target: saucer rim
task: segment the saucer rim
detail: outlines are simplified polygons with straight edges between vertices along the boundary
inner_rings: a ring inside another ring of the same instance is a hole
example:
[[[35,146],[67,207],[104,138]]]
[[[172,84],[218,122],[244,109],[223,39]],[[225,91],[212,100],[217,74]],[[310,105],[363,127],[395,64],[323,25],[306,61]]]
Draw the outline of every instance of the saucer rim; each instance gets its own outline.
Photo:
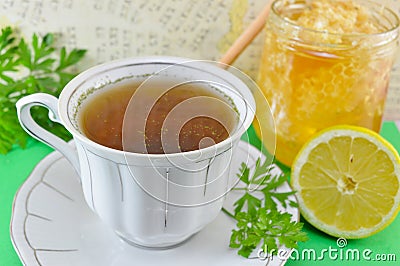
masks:
[[[35,253],[36,249],[30,245],[24,226],[21,231],[23,232],[23,239],[18,239],[17,231],[18,231],[21,219],[27,220],[28,213],[26,205],[29,194],[33,191],[35,187],[41,183],[45,174],[50,167],[57,161],[65,159],[65,157],[57,151],[53,151],[42,159],[33,169],[26,179],[18,189],[14,197],[12,207],[9,231],[12,244],[19,258],[24,265],[30,265],[33,263],[40,266],[43,265]],[[295,221],[300,221],[300,213],[298,209],[294,208],[292,210],[292,216]],[[17,209],[22,203],[26,206],[20,211],[24,211],[27,214],[23,217],[19,217]],[[261,153],[258,149],[246,141],[240,140],[238,147],[242,145],[249,146],[254,149]],[[280,263],[276,265],[284,265],[288,261],[279,258]],[[75,149],[75,145],[73,139],[67,144]],[[283,248],[289,251],[287,258],[288,258],[294,249]],[[281,186],[289,186],[287,181]],[[294,194],[295,201],[297,201],[297,199]]]

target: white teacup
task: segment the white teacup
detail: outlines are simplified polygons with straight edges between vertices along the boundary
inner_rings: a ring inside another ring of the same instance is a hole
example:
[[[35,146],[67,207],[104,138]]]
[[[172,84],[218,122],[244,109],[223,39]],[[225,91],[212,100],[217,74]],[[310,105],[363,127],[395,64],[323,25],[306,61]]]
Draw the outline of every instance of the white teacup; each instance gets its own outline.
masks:
[[[71,163],[80,176],[84,195],[88,205],[106,223],[114,229],[119,236],[128,242],[136,245],[155,248],[171,247],[184,241],[210,223],[220,212],[225,195],[231,188],[228,177],[232,155],[241,136],[249,127],[253,119],[255,111],[255,102],[250,90],[239,78],[214,64],[202,61],[192,61],[183,58],[169,57],[146,57],[144,58],[132,58],[111,62],[94,67],[80,74],[67,84],[58,99],[50,95],[41,93],[27,96],[17,102],[17,110],[21,125],[30,135],[61,152]],[[239,120],[231,135],[226,140],[203,149],[180,153],[164,154],[143,154],[127,152],[108,148],[88,139],[78,127],[77,114],[87,98],[92,92],[122,80],[142,78],[150,75],[167,79],[171,77],[185,81],[194,80],[209,83],[230,99],[237,111]],[[37,125],[31,117],[30,108],[36,105],[44,106],[50,110],[50,119],[60,123],[73,135],[77,152],[60,139]]]

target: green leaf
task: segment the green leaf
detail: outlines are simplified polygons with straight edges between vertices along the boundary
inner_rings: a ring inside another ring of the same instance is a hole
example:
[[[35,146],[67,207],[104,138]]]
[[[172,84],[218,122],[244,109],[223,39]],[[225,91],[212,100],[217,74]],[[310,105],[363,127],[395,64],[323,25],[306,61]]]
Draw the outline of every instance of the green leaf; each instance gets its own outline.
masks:
[[[0,105],[2,105],[3,109],[0,113],[0,153],[5,154],[11,149],[13,144],[18,144],[22,147],[24,147],[27,139],[27,135],[19,125],[16,115],[16,110],[14,106],[6,111],[4,109],[4,103]]]
[[[60,56],[59,66],[56,68],[56,72],[60,72],[69,67],[77,63],[83,58],[87,51],[82,49],[73,49],[68,55],[64,47],[64,49],[61,49]]]
[[[240,248],[242,240],[242,234],[239,232],[241,231],[233,230],[231,236],[230,240],[230,244],[229,247],[234,248]]]
[[[234,210],[235,214],[236,214],[242,211],[245,205],[246,207],[247,205],[247,210],[250,215],[256,214],[257,208],[261,207],[261,200],[256,197],[255,197],[248,193],[245,193],[243,196],[234,203],[234,206],[236,206]]]
[[[261,161],[261,158],[258,158],[256,161],[255,168],[253,176],[253,179],[260,176],[265,174],[266,173],[267,173],[265,164],[267,164],[267,160],[266,159],[262,165],[260,165]]]
[[[52,72],[52,68],[53,64],[56,60],[54,59],[48,58],[44,60],[42,60],[40,61],[35,64],[35,69],[36,71],[41,70],[47,72]]]
[[[6,84],[11,83],[13,82],[13,78],[12,77],[2,73],[0,73],[0,79],[3,80]]]
[[[238,252],[239,255],[243,257],[248,258],[254,249],[256,247],[248,246],[242,246]]]
[[[284,245],[289,248],[297,248],[297,243],[303,241],[307,241],[307,235],[302,230],[304,224],[292,221],[292,214],[281,212],[278,208],[284,208],[298,206],[291,198],[295,193],[294,191],[278,192],[278,188],[287,182],[287,177],[279,168],[276,164],[270,165],[266,159],[262,164],[259,158],[255,164],[252,174],[250,169],[246,164],[242,163],[239,173],[237,175],[246,187],[239,187],[235,189],[244,191],[243,195],[234,203],[234,212],[233,216],[236,221],[236,229],[232,230],[229,247],[238,249],[238,254],[244,257],[248,258],[259,245],[265,254],[277,254],[279,248]],[[262,194],[257,198],[254,193]],[[225,213],[230,213],[224,210]]]
[[[3,54],[3,50],[8,46],[14,43],[15,38],[12,37],[13,32],[11,28],[12,27],[6,27],[1,30],[0,43],[0,48],[1,54]]]
[[[39,50],[38,46],[39,48],[39,43],[38,38],[36,34],[33,34],[32,39],[32,45],[34,52],[34,61],[36,61],[40,58],[40,54],[37,51]]]
[[[43,43],[45,46],[49,46],[53,45],[54,39],[54,35],[50,33],[46,34],[43,38]]]
[[[249,176],[250,170],[245,163],[242,163],[240,169],[238,174],[237,172],[237,177],[244,183],[248,185],[249,184],[250,184]]]
[[[59,82],[52,77],[47,76],[43,76],[45,77],[36,78],[36,83],[39,88],[40,92],[42,92],[52,94],[54,95]]]
[[[58,90],[59,88],[58,95],[61,91],[63,87],[64,88],[66,84],[76,76],[76,73],[58,72],[59,78],[59,83]]]
[[[32,54],[30,49],[23,38],[21,40],[18,46],[19,50],[18,52],[19,54],[20,64],[30,70],[32,70],[32,61],[31,54]]]
[[[15,43],[15,37],[13,37],[13,33],[11,27],[7,27],[2,29],[2,34],[0,37],[0,83],[7,84],[12,82],[11,73],[17,71],[18,62],[19,58],[17,55],[18,47]]]
[[[60,50],[59,54],[53,46],[54,42],[54,35],[50,33],[41,38],[37,34],[33,34],[29,44],[25,39],[21,38],[18,42],[12,28],[6,27],[1,30],[0,43],[0,153],[6,153],[11,149],[14,144],[24,147],[28,136],[21,127],[17,118],[15,105],[16,101],[22,97],[32,93],[41,92],[48,93],[57,97],[66,83],[70,81],[78,73],[66,68],[76,65],[83,57],[86,50],[74,49],[70,54],[63,46]],[[32,115],[35,120],[41,126],[65,140],[72,139],[70,133],[62,126],[52,121],[48,118],[48,110],[44,108],[32,108]],[[61,65],[66,66],[61,70],[57,69]]]
[[[39,43],[39,37],[35,33],[32,38],[32,46],[34,53],[34,59],[35,65],[41,59],[46,57],[50,55],[54,52],[55,48],[51,47],[52,41],[49,41],[53,39],[52,34],[46,34]]]

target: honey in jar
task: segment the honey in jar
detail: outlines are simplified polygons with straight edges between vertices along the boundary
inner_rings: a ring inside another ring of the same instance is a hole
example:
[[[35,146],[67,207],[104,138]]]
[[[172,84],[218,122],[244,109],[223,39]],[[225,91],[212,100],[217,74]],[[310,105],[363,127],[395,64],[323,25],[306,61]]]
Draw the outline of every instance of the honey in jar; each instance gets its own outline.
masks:
[[[362,126],[378,132],[380,130],[390,75],[398,44],[399,32],[399,19],[394,12],[378,3],[360,0],[332,0],[296,1],[278,0],[273,3],[266,27],[266,34],[257,83],[268,101],[271,108],[276,128],[276,148],[275,155],[278,160],[289,166],[304,143],[314,134],[320,130],[337,124],[348,124]],[[255,126],[260,137],[263,125],[261,120],[261,127]],[[266,137],[270,132],[262,132]],[[260,118],[263,114],[257,114]]]

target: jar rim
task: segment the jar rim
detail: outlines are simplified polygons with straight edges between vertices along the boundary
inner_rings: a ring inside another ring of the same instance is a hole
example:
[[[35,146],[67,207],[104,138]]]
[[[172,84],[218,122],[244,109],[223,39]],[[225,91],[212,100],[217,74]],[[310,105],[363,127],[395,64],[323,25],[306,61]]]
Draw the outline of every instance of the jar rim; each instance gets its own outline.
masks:
[[[331,32],[324,30],[319,30],[299,25],[294,21],[289,19],[284,14],[282,10],[282,5],[288,4],[287,7],[292,6],[296,7],[307,6],[310,1],[304,0],[297,0],[293,1],[283,0],[274,0],[271,7],[272,14],[273,14],[286,25],[292,27],[298,31],[302,31],[309,32],[315,34],[322,34],[326,36],[341,37],[348,39],[357,38],[374,37],[378,37],[386,36],[392,34],[397,31],[396,37],[392,39],[397,39],[399,35],[400,23],[400,19],[398,15],[390,8],[385,5],[373,1],[367,0],[352,0],[359,3],[363,3],[363,7],[368,3],[368,10],[381,10],[381,15],[386,17],[389,16],[391,17],[386,19],[389,20],[391,28],[389,26],[386,30],[375,33],[341,33]],[[335,1],[344,1],[342,0],[332,0]]]

